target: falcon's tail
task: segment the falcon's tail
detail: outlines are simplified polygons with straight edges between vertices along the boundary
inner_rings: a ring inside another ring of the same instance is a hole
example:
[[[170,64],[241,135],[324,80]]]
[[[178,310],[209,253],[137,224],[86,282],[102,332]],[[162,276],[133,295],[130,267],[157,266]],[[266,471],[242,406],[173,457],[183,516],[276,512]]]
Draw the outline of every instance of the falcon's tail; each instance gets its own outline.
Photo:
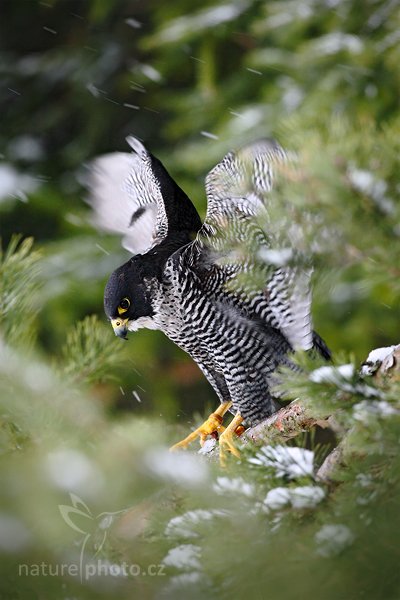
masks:
[[[313,332],[313,350],[316,350],[320,356],[321,356],[326,360],[331,360],[332,354],[331,356],[331,352],[326,344],[322,338],[314,331]]]

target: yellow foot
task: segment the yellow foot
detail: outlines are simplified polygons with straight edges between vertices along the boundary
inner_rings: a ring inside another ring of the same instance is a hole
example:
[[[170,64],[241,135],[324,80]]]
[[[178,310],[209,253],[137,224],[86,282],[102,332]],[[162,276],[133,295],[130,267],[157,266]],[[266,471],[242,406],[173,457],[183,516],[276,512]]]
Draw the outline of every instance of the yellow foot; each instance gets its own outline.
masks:
[[[235,441],[235,436],[241,435],[245,429],[241,424],[243,419],[238,411],[235,416],[231,422],[220,436],[219,440],[220,462],[221,466],[226,466],[227,452],[231,452],[233,454],[238,458],[240,458],[240,452],[236,446]]]
[[[186,449],[189,444],[198,437],[200,438],[200,443],[203,445],[207,436],[215,433],[220,434],[226,430],[222,424],[223,417],[232,405],[232,401],[222,403],[215,412],[211,414],[203,424],[191,433],[184,439],[174,445],[169,449],[172,451],[179,449]]]

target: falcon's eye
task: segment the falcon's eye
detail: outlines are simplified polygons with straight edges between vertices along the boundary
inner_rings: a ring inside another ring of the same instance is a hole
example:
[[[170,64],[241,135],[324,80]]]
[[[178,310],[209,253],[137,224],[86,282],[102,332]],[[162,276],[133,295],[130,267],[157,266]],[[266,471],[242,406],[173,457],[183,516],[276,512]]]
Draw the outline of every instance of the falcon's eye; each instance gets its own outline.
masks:
[[[130,300],[127,298],[123,298],[120,302],[118,308],[118,313],[121,314],[125,313],[129,308],[130,306]]]

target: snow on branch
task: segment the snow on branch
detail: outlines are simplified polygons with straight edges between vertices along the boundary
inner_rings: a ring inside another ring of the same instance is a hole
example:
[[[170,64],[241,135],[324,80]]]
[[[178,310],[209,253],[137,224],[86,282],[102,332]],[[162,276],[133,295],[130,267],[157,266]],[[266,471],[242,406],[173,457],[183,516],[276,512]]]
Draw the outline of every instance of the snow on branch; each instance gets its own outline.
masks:
[[[312,409],[303,405],[300,400],[295,400],[261,422],[245,431],[240,440],[243,445],[251,444],[258,445],[274,442],[282,443],[304,432],[311,430],[314,426],[328,427],[342,438],[339,444],[326,458],[317,473],[317,479],[326,482],[330,482],[333,473],[343,459],[343,443],[347,432],[338,426],[333,416],[326,415],[322,418],[312,414]],[[400,344],[384,348],[372,350],[361,368],[359,374],[363,378],[372,376],[379,386],[384,386],[388,380],[395,381],[400,380]],[[218,447],[215,443],[199,451],[211,459],[216,459],[219,454]],[[340,372],[340,367],[335,370]]]

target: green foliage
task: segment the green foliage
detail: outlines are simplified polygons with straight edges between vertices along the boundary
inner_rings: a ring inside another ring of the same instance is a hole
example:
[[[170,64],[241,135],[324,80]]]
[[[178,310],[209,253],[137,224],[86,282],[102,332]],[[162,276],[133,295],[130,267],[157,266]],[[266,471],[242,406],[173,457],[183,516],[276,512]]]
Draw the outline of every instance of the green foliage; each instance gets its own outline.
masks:
[[[8,117],[0,134],[5,167],[14,169],[18,183],[0,206],[3,242],[17,230],[47,246],[52,282],[46,288],[52,300],[38,318],[39,340],[45,351],[57,354],[67,328],[89,313],[102,313],[98,299],[108,273],[128,256],[117,249],[119,244],[88,229],[77,179],[83,164],[101,152],[126,149],[123,138],[130,132],[142,137],[163,161],[204,214],[204,175],[226,151],[262,136],[275,136],[287,150],[297,152],[305,175],[302,181],[283,183],[278,199],[287,198],[295,207],[294,217],[304,224],[304,208],[314,216],[308,226],[308,243],[316,234],[324,252],[315,252],[319,266],[330,269],[323,279],[318,271],[314,307],[315,325],[335,350],[353,351],[359,361],[371,347],[392,343],[398,317],[398,292],[388,281],[399,280],[396,224],[398,217],[397,189],[399,124],[397,112],[399,47],[397,41],[398,3],[346,0],[334,6],[325,2],[235,2],[223,9],[215,2],[167,5],[156,0],[150,3],[113,0],[104,9],[94,0],[67,11],[65,2],[26,2],[22,12],[16,3],[4,2],[2,75],[5,88],[4,102]],[[164,355],[183,356],[161,337],[151,333],[154,368],[166,377]],[[208,388],[196,381],[196,389],[185,390],[178,379],[171,382],[175,398],[208,394]],[[137,344],[138,371],[148,374],[149,363],[140,364],[144,337]],[[361,171],[370,173],[370,189],[354,184]],[[147,377],[149,400],[160,396],[153,377]],[[137,377],[127,370],[123,376],[123,387],[137,386]],[[29,43],[16,31],[29,31]],[[176,400],[173,412],[184,406]]]
[[[120,363],[121,359],[121,346],[115,339],[113,344],[105,333],[104,326],[100,324],[96,315],[92,315],[87,317],[82,321],[78,322],[76,326],[67,334],[65,344],[62,349],[62,362],[61,362],[63,374],[79,381],[83,381],[89,384],[107,381],[111,375],[112,368]]]
[[[191,452],[170,454],[166,448],[179,434],[156,418],[110,418],[88,385],[105,377],[121,359],[117,345],[113,348],[96,317],[92,316],[77,324],[67,336],[65,346],[57,364],[30,356],[2,342],[0,346],[0,470],[3,483],[0,506],[1,593],[10,598],[17,589],[20,598],[61,596],[82,598],[109,597],[130,598],[140,589],[140,598],[261,597],[270,588],[276,600],[319,595],[322,588],[326,599],[366,597],[376,600],[399,597],[400,583],[398,575],[398,500],[400,492],[398,434],[400,427],[399,382],[395,375],[379,385],[373,377],[361,377],[353,365],[325,366],[306,356],[297,357],[302,373],[284,372],[282,390],[290,397],[299,396],[314,416],[333,415],[344,452],[328,483],[318,480],[316,472],[327,452],[317,441],[307,445],[299,437],[289,446],[280,445],[278,431],[272,444],[243,448],[239,464],[232,456],[226,470]],[[13,244],[5,254],[10,272],[21,272],[21,259],[26,265],[35,251],[23,242],[24,252]],[[32,295],[43,284],[28,270]]]
[[[5,340],[17,345],[23,345],[26,349],[32,343],[34,332],[33,326],[37,307],[37,286],[38,266],[40,255],[37,251],[32,252],[33,238],[28,238],[22,241],[19,236],[14,236],[5,252],[0,251],[0,327]]]
[[[4,250],[0,260],[0,528],[1,597],[8,598],[267,598],[282,600],[301,598],[394,600],[399,598],[399,383],[393,379],[379,386],[373,378],[359,378],[358,365],[373,347],[397,343],[399,315],[399,238],[398,3],[384,0],[205,2],[90,1],[54,2],[3,2],[0,65],[4,122],[1,129],[0,214]],[[191,453],[170,455],[165,449],[192,426],[191,414],[213,404],[212,392],[190,361],[158,332],[139,332],[126,344],[114,339],[111,328],[90,313],[102,314],[102,292],[107,275],[127,258],[116,239],[100,235],[89,226],[79,182],[83,163],[103,152],[126,149],[123,138],[130,133],[143,137],[205,214],[204,175],[227,151],[262,136],[273,136],[297,158],[280,174],[269,204],[270,223],[264,225],[268,236],[273,231],[278,249],[288,244],[315,266],[314,325],[335,352],[335,371],[322,378],[319,363],[299,356],[302,374],[285,373],[283,388],[290,398],[299,396],[315,416],[333,415],[343,442],[343,458],[329,484],[318,481],[315,474],[326,449],[317,447],[313,468],[292,478],[277,474],[284,460],[266,461],[269,450],[245,449],[239,465],[232,458],[226,471]],[[72,574],[31,572],[32,565],[92,565],[95,559],[110,571],[80,580],[79,570]],[[140,566],[144,575],[115,575],[123,564]],[[10,238],[15,231],[35,238],[39,250],[33,250],[31,239]],[[290,236],[294,222],[303,235]],[[22,564],[29,566],[28,574],[18,574]],[[151,577],[148,566],[159,565]]]

